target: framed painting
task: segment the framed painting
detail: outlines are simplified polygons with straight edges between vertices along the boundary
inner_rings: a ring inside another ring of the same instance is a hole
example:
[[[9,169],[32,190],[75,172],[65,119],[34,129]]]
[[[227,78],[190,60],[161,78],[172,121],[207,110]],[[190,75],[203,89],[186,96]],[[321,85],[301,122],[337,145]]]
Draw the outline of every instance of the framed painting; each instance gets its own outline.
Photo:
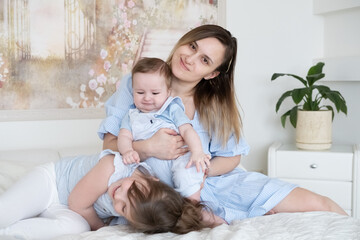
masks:
[[[105,116],[104,103],[116,90],[123,76],[130,72],[133,64],[138,59],[145,56],[158,57],[165,59],[178,39],[191,28],[207,23],[225,25],[225,0],[70,0],[0,0],[0,121],[90,118],[100,118]]]

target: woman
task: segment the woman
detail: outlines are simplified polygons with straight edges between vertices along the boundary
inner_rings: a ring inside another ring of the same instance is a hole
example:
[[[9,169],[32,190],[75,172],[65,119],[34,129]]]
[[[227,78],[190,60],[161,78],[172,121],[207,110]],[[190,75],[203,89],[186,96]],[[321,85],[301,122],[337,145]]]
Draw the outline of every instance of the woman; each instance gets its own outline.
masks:
[[[190,31],[181,38],[175,46],[168,59],[169,64],[175,77],[172,82],[172,96],[180,96],[185,106],[185,112],[202,141],[204,151],[210,153],[212,157],[207,182],[201,193],[201,200],[214,202],[213,209],[215,213],[229,222],[235,219],[250,217],[279,212],[289,212],[321,210],[328,210],[344,214],[346,213],[331,200],[291,184],[275,179],[271,179],[261,174],[247,172],[234,168],[239,164],[241,155],[248,153],[249,148],[244,139],[240,137],[241,127],[241,120],[236,104],[234,84],[234,69],[236,60],[237,44],[236,39],[226,30],[219,26],[213,25],[203,25]],[[152,161],[153,157],[164,159],[174,159],[188,150],[183,148],[183,140],[172,131],[167,129],[161,129],[148,140],[134,142],[133,147],[139,154],[141,159],[146,160],[160,179],[171,186],[171,175],[166,174],[166,160],[161,164]],[[107,117],[102,123],[99,130],[99,134],[104,140],[104,148],[116,149],[116,136],[119,131],[120,121],[133,102],[131,91],[131,76],[127,76],[123,81],[121,87],[106,103]],[[225,197],[218,193],[223,188],[233,187],[227,196],[233,200],[231,207],[217,207],[216,203],[222,202]]]
[[[247,154],[249,148],[244,139],[240,138],[241,124],[240,115],[236,103],[234,83],[234,68],[236,60],[237,45],[236,40],[228,31],[218,25],[203,25],[192,30],[182,37],[175,46],[167,61],[170,65],[174,76],[171,95],[180,97],[185,105],[186,114],[192,121],[193,126],[202,139],[203,147],[212,153],[211,168],[208,172],[209,177],[219,175],[232,171],[239,164],[241,154]],[[131,76],[126,76],[122,81],[120,88],[109,99],[105,105],[107,114],[98,131],[99,136],[104,140],[103,148],[117,150],[116,140],[122,118],[133,103]],[[162,129],[150,139],[133,143],[133,147],[139,154],[142,160],[154,157],[161,159],[174,159],[186,152],[188,148],[183,148],[184,143],[182,138],[173,131],[168,129]],[[210,139],[211,143],[209,148]]]

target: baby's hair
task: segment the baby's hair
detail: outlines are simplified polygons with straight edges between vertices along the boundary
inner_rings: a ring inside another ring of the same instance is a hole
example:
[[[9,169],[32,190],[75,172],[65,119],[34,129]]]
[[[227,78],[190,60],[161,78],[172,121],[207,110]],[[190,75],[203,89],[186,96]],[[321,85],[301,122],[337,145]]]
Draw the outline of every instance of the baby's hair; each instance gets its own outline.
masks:
[[[170,66],[164,61],[158,58],[142,58],[135,64],[132,70],[132,75],[133,77],[135,73],[154,73],[158,71],[159,71],[159,74],[164,76],[166,80],[166,84],[169,89],[171,85],[172,74]]]
[[[128,192],[128,196],[132,205],[131,210],[131,219],[128,219],[132,227],[139,231],[146,233],[150,233],[173,232],[179,234],[184,234],[193,231],[200,230],[205,227],[211,227],[202,222],[202,212],[206,206],[199,202],[190,200],[181,196],[181,195],[172,188],[161,182],[147,177],[146,184],[148,186],[139,188],[136,183],[132,185]]]

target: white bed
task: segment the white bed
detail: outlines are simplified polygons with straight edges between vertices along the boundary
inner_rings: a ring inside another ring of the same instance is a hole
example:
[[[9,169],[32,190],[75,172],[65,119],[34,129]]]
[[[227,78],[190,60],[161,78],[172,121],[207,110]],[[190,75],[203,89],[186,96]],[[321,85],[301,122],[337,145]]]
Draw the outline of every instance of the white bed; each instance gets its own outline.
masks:
[[[94,232],[87,232],[77,235],[69,235],[56,238],[61,240],[74,239],[86,239],[90,240],[101,239],[149,239],[153,240],[164,239],[187,239],[191,240],[196,239],[213,239],[217,240],[224,239],[228,240],[233,239],[239,239],[243,240],[250,239],[334,239],[360,239],[360,219],[338,215],[338,214],[322,212],[312,212],[308,213],[287,213],[258,217],[235,222],[230,225],[222,225],[213,229],[205,229],[200,232],[193,232],[183,235],[178,235],[169,233],[149,235],[131,232],[126,226],[118,226],[106,227]],[[44,149],[0,151],[0,194],[2,194],[12,183],[29,169],[38,164],[50,161],[56,161],[62,157],[71,155],[96,153],[98,151],[98,147],[71,148],[56,150]]]

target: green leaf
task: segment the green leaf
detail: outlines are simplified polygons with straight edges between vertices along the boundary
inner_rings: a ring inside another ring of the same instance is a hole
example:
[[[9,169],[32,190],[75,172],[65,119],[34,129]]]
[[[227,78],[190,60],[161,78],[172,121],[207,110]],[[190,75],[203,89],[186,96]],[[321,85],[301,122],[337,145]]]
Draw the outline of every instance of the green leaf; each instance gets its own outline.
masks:
[[[322,73],[323,67],[325,64],[322,62],[318,62],[318,63],[310,68],[308,72],[307,76],[314,75]]]
[[[288,91],[284,93],[279,99],[276,105],[276,111],[277,113],[279,109],[280,107],[280,106],[284,100],[286,98],[290,96],[291,96],[292,91]]]
[[[343,112],[346,114],[347,113],[347,109],[346,104],[344,100],[339,92],[331,91],[329,92],[327,92],[324,96],[324,98],[327,98],[334,103],[335,106],[337,111],[338,112],[342,111]]]
[[[340,92],[336,91],[332,91],[333,93],[338,95],[341,100],[340,101],[340,111],[341,111],[345,114],[347,115],[347,107],[346,102],[344,98],[341,94]]]
[[[322,85],[317,85],[313,86],[313,88],[318,90],[321,95],[323,95],[323,93],[331,91],[329,87]]]
[[[310,68],[307,74],[306,78],[309,84],[309,86],[311,86],[317,81],[325,76],[325,75],[326,74],[322,73],[324,64],[323,62],[318,62],[318,63]]]
[[[321,74],[315,74],[306,76],[306,78],[309,84],[309,86],[313,86],[314,83],[319,80],[323,78],[324,76],[325,78],[325,74],[323,73],[319,73]]]
[[[278,78],[278,77],[285,76],[289,76],[293,77],[303,83],[303,85],[307,86],[307,81],[302,78],[298,76],[293,74],[279,73],[274,73],[272,76],[271,81],[272,81]]]
[[[306,95],[308,91],[307,88],[298,88],[293,90],[291,95],[293,100],[295,104],[299,104],[303,99],[305,95]]]
[[[340,109],[346,116],[347,114],[347,107],[346,103],[344,104],[342,104]]]
[[[290,110],[288,111],[281,116],[281,122],[284,129],[285,127],[285,125],[287,116],[291,115],[290,114],[290,111],[292,110]]]
[[[297,122],[297,116],[298,106],[293,107],[290,111],[290,121],[293,127],[296,128]]]
[[[332,121],[334,119],[334,115],[335,115],[333,107],[329,105],[325,105],[327,106],[323,106],[325,107],[329,110],[333,111],[332,112]]]
[[[311,102],[305,102],[303,105],[302,109],[308,111],[312,111],[311,104]]]

